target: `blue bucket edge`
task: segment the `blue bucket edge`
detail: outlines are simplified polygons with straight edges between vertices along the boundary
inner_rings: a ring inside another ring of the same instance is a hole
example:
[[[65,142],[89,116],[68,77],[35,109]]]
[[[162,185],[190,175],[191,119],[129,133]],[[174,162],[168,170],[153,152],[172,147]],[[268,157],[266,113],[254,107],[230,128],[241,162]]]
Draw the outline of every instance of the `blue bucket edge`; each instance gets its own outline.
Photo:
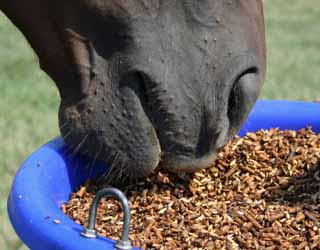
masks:
[[[80,234],[83,228],[71,219],[60,210],[60,205],[68,200],[71,192],[77,188],[87,177],[93,178],[107,167],[102,163],[97,163],[88,171],[83,163],[89,160],[82,156],[76,156],[72,159],[67,159],[66,154],[67,148],[60,137],[52,140],[37,150],[26,159],[15,176],[9,196],[7,206],[9,217],[15,231],[22,241],[32,250],[80,250],[91,249],[99,250],[114,249],[115,242],[109,239],[100,236],[96,239],[89,239],[83,238]],[[245,124],[239,132],[240,137],[249,132],[254,132],[261,129],[267,129],[275,127],[282,129],[289,129],[298,130],[309,125],[316,133],[320,133],[320,104],[316,103],[297,101],[288,101],[262,100],[257,102],[254,108],[251,112]],[[56,166],[53,170],[46,167],[52,165]]]

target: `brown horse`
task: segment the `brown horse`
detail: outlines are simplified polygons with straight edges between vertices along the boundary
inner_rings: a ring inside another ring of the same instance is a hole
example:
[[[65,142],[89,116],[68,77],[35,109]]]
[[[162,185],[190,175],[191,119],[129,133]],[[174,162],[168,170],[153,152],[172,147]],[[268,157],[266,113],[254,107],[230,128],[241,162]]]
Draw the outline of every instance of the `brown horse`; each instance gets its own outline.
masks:
[[[110,163],[115,171],[129,177],[145,176],[154,170],[161,160],[168,170],[178,172],[189,172],[208,166],[215,156],[218,149],[224,145],[238,130],[256,101],[264,80],[266,63],[263,10],[261,0],[60,0],[31,0],[27,1],[13,0],[0,0],[0,8],[24,34],[39,57],[40,66],[55,81],[61,96],[59,117],[61,132],[67,144],[83,153]]]

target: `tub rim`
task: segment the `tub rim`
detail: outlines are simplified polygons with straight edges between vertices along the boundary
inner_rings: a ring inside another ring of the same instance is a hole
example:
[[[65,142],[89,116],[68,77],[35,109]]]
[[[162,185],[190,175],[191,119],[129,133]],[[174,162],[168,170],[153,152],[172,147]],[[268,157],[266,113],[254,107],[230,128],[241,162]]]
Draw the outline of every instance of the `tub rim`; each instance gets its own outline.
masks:
[[[68,150],[61,137],[57,137],[41,147],[29,156],[23,163],[15,176],[9,196],[7,206],[9,217],[15,231],[22,241],[32,250],[40,249],[55,250],[76,250],[92,249],[99,250],[114,249],[115,241],[100,236],[95,239],[88,239],[80,236],[83,227],[76,223],[58,208],[63,202],[67,201],[72,190],[78,187],[87,177],[94,178],[106,168],[105,164],[99,162],[95,163],[89,171],[85,167],[85,163],[90,159],[78,155],[71,159],[67,154]],[[248,132],[275,127],[282,129],[292,129],[297,130],[307,126],[311,126],[315,132],[320,133],[320,103],[305,102],[297,101],[281,101],[269,100],[267,101],[258,101],[239,133],[241,136]]]

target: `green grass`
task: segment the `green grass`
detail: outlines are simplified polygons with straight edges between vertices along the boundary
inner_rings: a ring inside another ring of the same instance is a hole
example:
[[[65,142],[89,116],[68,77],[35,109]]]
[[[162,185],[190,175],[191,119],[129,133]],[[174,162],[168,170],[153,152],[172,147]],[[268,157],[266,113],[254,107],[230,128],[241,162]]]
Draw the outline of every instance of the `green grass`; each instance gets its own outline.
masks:
[[[18,249],[21,245],[10,226],[6,213],[6,200],[14,174],[21,163],[31,152],[48,140],[58,134],[57,118],[58,102],[58,93],[50,79],[39,69],[36,58],[22,36],[6,18],[0,14],[0,137],[0,234],[0,249]],[[319,0],[266,0],[265,5],[266,24],[268,51],[268,68],[267,79],[261,98],[312,100],[320,99],[320,5]]]
[[[309,0],[305,1],[297,0],[266,0],[265,4],[266,27],[268,51],[268,66],[267,79],[262,94],[262,98],[275,99],[286,99],[315,100],[320,98],[320,28],[319,24],[320,18],[320,2],[317,0]]]
[[[0,219],[1,223],[0,230],[0,249],[17,249],[21,245],[10,226],[6,213],[6,199],[11,185],[12,179],[18,167],[26,156],[46,141],[58,134],[57,118],[58,98],[58,94],[53,84],[44,73],[39,70],[36,58],[22,36],[6,18],[0,13],[0,102],[0,184]]]

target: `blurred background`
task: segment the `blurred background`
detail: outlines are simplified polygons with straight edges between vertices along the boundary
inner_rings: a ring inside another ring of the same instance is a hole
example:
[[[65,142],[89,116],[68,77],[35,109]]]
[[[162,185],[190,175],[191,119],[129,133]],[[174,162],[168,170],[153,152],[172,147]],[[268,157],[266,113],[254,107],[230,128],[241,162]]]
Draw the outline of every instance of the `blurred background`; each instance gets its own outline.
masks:
[[[21,249],[26,249],[18,239],[13,230],[8,219],[6,209],[6,201],[14,175],[22,161],[33,151],[50,139],[59,134],[57,116],[59,98],[58,93],[53,82],[39,69],[37,59],[21,34],[0,11],[0,249],[6,250]],[[268,69],[266,82],[261,97],[263,99],[282,99],[305,100],[309,101],[320,100],[320,0],[266,0],[265,5],[265,14],[268,51]]]

